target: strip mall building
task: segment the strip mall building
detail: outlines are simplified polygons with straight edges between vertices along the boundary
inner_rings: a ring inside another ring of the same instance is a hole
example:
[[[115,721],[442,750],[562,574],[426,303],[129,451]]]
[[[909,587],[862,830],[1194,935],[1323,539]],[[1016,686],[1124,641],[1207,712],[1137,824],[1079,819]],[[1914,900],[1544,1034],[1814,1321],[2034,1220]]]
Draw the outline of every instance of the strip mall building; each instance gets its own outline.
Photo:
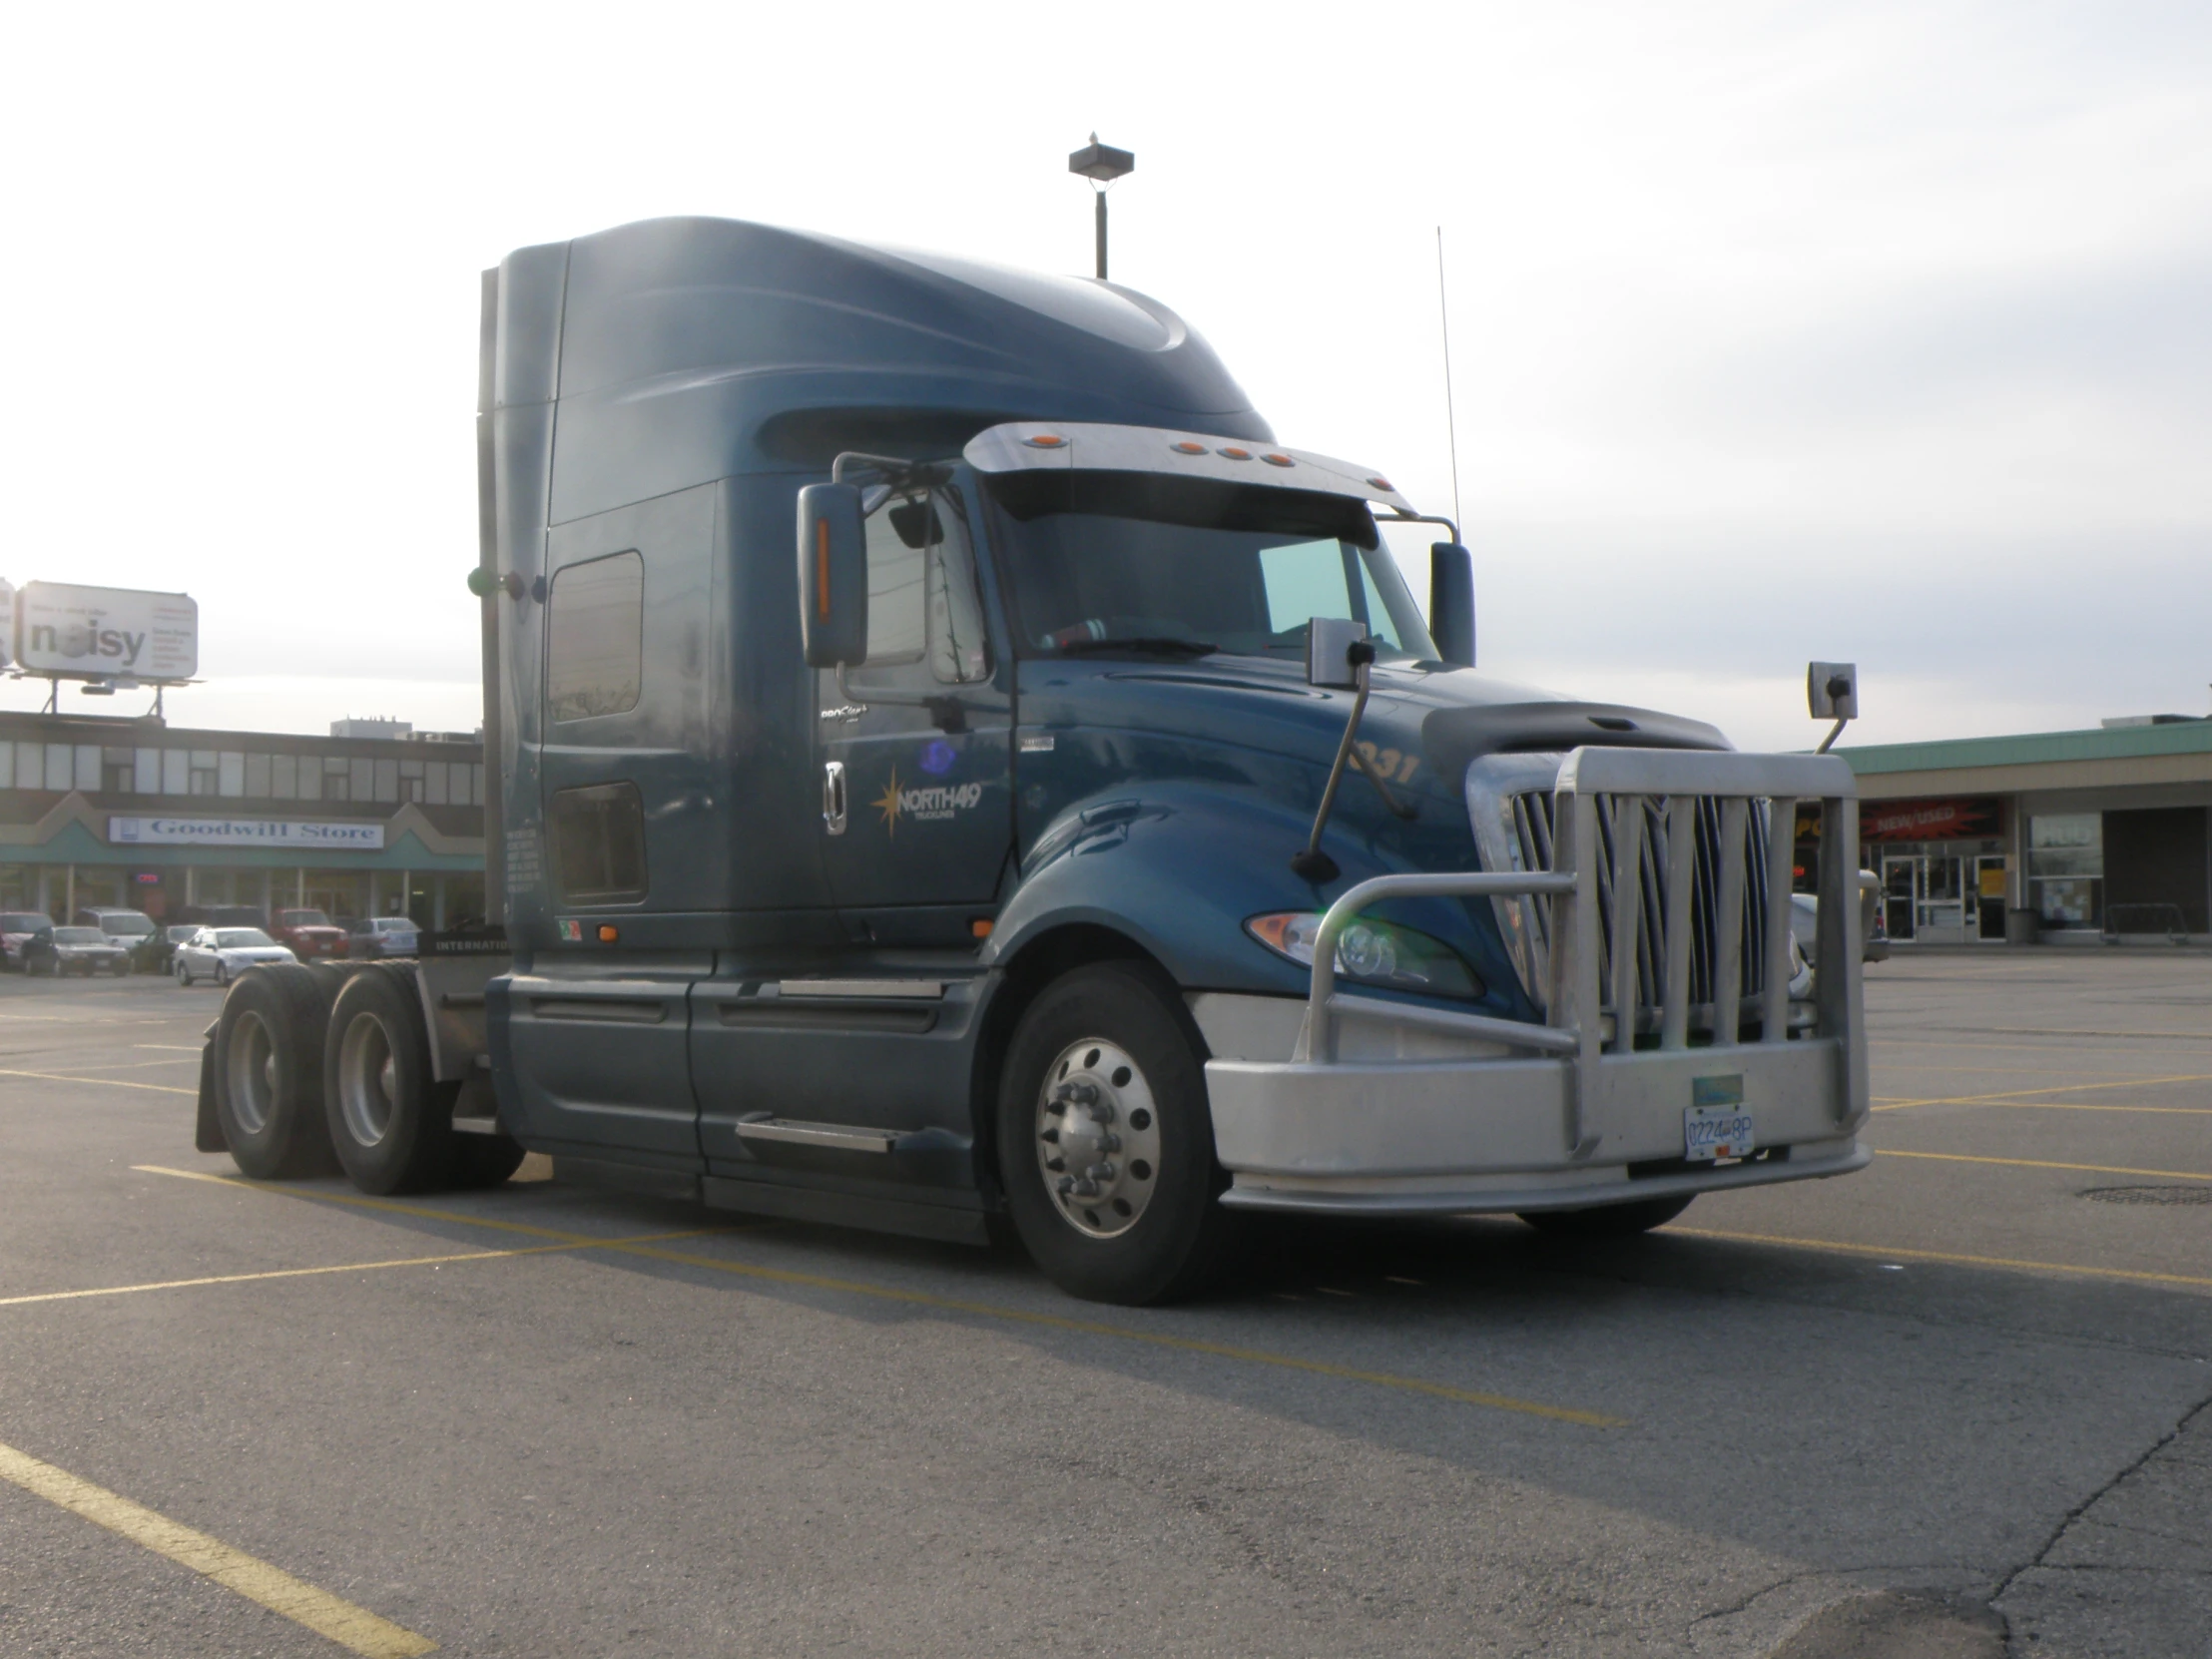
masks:
[[[170,916],[190,905],[313,906],[335,916],[406,914],[433,928],[482,915],[484,770],[480,742],[440,736],[312,737],[172,729],[154,721],[0,713],[0,909],[40,910],[64,920],[81,907],[110,904]]]
[[[2212,939],[2212,850],[2206,830],[2212,805],[2212,720],[2160,717],[2085,731],[1838,749],[1859,777],[1863,865],[1882,874],[1884,918],[1897,943],[2088,942],[2103,937]],[[1810,820],[1800,819],[1800,861],[1809,863],[1813,848]]]

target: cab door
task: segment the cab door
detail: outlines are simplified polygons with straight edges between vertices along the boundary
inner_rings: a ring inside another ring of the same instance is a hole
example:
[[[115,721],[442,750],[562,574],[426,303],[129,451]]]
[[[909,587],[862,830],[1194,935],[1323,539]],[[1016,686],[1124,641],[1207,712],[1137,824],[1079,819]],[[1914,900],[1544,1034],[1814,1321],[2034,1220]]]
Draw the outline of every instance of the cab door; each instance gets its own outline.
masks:
[[[973,946],[975,923],[987,916],[1013,845],[1010,679],[995,676],[977,563],[978,521],[972,500],[956,482],[870,490],[866,498],[869,593],[867,661],[843,674],[819,672],[819,753],[824,783],[823,842],[832,895],[856,946]]]

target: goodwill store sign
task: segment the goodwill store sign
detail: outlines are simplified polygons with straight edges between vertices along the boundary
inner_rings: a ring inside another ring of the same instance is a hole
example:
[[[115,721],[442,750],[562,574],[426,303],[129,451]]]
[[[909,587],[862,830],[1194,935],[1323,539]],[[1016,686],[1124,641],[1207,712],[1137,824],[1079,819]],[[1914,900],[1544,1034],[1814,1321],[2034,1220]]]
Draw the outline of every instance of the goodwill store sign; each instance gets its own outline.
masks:
[[[304,848],[327,850],[380,850],[384,845],[384,825],[377,823],[300,822],[159,817],[149,818],[116,818],[109,820],[108,838],[112,845],[182,845]]]

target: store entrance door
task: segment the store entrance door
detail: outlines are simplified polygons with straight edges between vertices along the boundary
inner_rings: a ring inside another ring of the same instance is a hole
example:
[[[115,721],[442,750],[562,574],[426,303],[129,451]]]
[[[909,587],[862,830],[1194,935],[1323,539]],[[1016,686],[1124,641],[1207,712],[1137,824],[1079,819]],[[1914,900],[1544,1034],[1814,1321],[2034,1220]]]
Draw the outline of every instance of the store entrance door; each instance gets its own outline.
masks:
[[[1955,854],[1934,853],[1922,857],[1922,895],[1916,936],[1924,943],[1964,943],[1977,936],[1973,907],[1968,891],[1971,868],[1977,860]]]
[[[1886,934],[1892,941],[1911,941],[1917,936],[1916,926],[1922,893],[1922,866],[1926,860],[1917,856],[1887,855],[1882,862]]]
[[[2005,936],[2006,886],[2006,859],[2000,855],[1981,855],[1976,861],[1974,893],[1970,909],[1977,921],[1979,940],[1983,942],[2002,942]]]

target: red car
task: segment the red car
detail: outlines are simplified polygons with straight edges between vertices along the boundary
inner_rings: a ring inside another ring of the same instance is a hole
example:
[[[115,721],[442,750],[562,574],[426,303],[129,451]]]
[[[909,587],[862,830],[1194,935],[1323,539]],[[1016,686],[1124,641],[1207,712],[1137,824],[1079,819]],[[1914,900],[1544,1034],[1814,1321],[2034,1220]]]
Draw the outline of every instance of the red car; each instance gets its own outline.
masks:
[[[290,948],[298,959],[303,961],[319,957],[344,956],[347,936],[344,929],[331,923],[324,911],[308,908],[277,909],[271,932],[276,941]]]

